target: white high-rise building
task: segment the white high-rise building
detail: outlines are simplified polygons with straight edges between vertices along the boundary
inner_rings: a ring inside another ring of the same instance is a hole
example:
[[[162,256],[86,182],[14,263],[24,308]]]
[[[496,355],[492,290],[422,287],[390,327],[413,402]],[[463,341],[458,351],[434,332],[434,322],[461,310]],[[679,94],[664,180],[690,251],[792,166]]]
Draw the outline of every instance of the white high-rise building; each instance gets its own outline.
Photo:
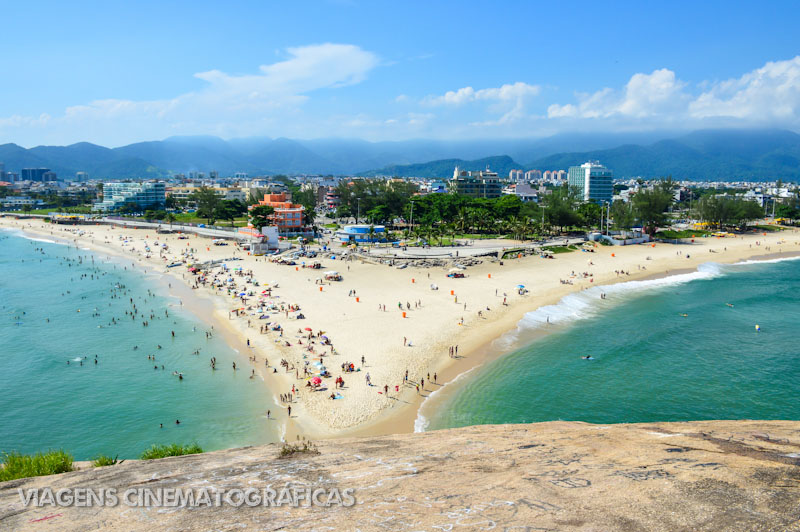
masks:
[[[612,201],[613,191],[613,172],[596,161],[590,161],[580,166],[574,166],[569,168],[568,179],[570,187],[576,187],[579,191],[581,198],[585,201],[591,201],[599,203]]]
[[[542,171],[533,169],[525,172],[525,181],[529,182],[540,181],[542,178]]]
[[[514,182],[521,182],[523,179],[523,171],[519,169],[514,169],[509,172],[509,179]]]

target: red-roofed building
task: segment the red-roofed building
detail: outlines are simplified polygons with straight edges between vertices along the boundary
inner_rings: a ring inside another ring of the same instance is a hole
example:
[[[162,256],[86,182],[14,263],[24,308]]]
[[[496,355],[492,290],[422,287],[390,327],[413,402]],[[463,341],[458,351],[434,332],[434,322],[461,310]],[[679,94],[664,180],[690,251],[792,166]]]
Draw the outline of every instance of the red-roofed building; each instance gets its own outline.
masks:
[[[311,229],[304,224],[304,207],[299,204],[293,204],[288,198],[287,193],[280,193],[278,194],[265,194],[263,200],[259,201],[259,205],[269,206],[273,208],[274,212],[271,218],[281,236],[308,236],[312,233]]]

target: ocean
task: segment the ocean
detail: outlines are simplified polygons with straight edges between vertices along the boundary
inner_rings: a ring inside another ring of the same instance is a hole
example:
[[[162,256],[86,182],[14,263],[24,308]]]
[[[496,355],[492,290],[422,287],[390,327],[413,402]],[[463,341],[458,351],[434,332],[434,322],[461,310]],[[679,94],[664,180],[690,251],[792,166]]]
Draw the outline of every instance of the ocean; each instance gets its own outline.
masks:
[[[424,403],[416,423],[416,430],[431,430],[479,424],[526,423],[559,420],[612,423],[722,419],[800,419],[800,282],[800,259],[780,259],[761,262],[749,261],[734,265],[704,264],[695,272],[670,277],[598,287],[567,296],[557,304],[528,313],[515,329],[491,347],[508,353],[474,369],[433,393]]]
[[[0,452],[18,451],[25,453],[55,449],[69,450],[80,461],[102,454],[134,459],[153,443],[197,443],[207,451],[279,440],[279,421],[265,419],[267,409],[277,412],[271,395],[261,378],[250,379],[250,366],[220,336],[205,337],[211,326],[182,307],[179,299],[170,296],[164,275],[132,267],[130,260],[107,257],[53,241],[26,238],[16,231],[0,231]],[[210,370],[210,357],[217,358],[217,371]],[[134,303],[138,312],[133,320],[126,311],[132,313]],[[241,369],[232,371],[234,360]],[[172,372],[183,373],[182,380]]]

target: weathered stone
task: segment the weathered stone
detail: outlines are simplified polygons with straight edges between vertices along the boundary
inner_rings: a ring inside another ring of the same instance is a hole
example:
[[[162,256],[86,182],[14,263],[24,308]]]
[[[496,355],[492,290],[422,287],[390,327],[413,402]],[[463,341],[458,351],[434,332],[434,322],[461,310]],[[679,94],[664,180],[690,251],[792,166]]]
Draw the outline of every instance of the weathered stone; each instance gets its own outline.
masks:
[[[0,484],[0,530],[143,530],[463,530],[722,531],[793,530],[800,516],[800,421],[707,421],[703,422],[607,425],[561,422],[526,425],[482,426],[428,433],[318,442],[320,454],[278,458],[279,445],[243,448],[153,461],[129,462],[120,465]],[[119,494],[130,488],[277,488],[285,486],[355,488],[355,507],[303,507],[133,508],[125,505],[97,508],[54,507],[23,508],[16,488],[116,488]]]

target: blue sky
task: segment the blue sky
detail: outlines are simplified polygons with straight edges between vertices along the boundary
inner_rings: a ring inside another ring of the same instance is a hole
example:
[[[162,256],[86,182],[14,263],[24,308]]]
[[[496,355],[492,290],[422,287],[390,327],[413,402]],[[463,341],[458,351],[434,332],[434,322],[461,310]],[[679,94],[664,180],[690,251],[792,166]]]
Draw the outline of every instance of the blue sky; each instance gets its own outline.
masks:
[[[88,141],[110,146],[177,135],[260,136],[302,138],[343,137],[375,140],[537,137],[571,131],[626,131],[712,127],[800,127],[800,42],[795,25],[800,16],[798,2],[410,2],[356,1],[283,2],[262,0],[250,2],[70,2],[23,2],[5,6],[0,28],[0,62],[4,81],[0,87],[0,141],[30,146]]]

